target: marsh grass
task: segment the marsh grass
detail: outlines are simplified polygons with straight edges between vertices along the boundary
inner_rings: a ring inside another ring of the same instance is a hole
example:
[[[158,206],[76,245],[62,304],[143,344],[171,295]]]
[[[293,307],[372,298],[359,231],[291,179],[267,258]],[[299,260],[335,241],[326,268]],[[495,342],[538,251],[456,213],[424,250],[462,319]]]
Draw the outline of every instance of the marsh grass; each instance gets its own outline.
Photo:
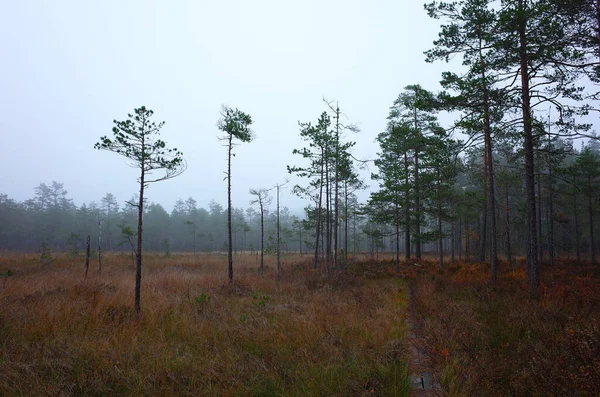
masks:
[[[505,262],[501,264],[502,272],[498,282],[494,284],[489,282],[489,271],[484,265],[459,263],[442,272],[432,272],[411,281],[412,300],[409,316],[419,325],[423,343],[430,353],[430,358],[440,375],[442,386],[448,396],[600,396],[600,281],[597,267],[587,264],[570,262],[544,268],[541,275],[540,297],[536,300],[529,297],[523,269],[512,270]]]
[[[7,254],[0,257],[0,271],[10,269],[14,274],[0,291],[0,395],[104,396],[109,395],[157,396],[180,395],[236,396],[379,395],[403,396],[408,394],[407,372],[402,347],[405,306],[405,282],[385,275],[392,272],[384,264],[370,271],[356,266],[327,278],[321,271],[310,270],[309,259],[293,254],[284,256],[284,279],[278,283],[272,258],[268,257],[265,276],[257,274],[254,255],[238,255],[235,259],[235,281],[231,286],[226,283],[226,257],[222,255],[149,255],[145,258],[142,285],[142,315],[132,313],[134,274],[129,255],[111,254],[104,256],[102,277],[97,276],[91,267],[87,281],[83,277],[83,258],[55,254],[52,263],[42,268],[35,254]]]

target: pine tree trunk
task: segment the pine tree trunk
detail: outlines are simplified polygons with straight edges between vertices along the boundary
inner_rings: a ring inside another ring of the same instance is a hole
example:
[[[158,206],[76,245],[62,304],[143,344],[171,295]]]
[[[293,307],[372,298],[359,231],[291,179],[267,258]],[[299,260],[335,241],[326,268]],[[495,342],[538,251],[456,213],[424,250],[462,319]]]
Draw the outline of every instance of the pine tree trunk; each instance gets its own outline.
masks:
[[[442,270],[444,266],[444,255],[443,244],[442,221],[442,206],[440,185],[441,183],[440,178],[440,172],[438,167],[437,174],[437,198],[438,224],[439,242],[438,246],[439,254],[439,266]]]
[[[450,226],[451,226],[450,244],[451,256],[451,262],[454,263],[456,258],[455,259],[456,253],[455,255],[456,245],[456,237],[455,214],[454,208],[455,204],[454,199],[452,199],[450,203],[451,207],[451,209],[450,207],[452,217]]]
[[[324,159],[323,150],[321,147],[321,160],[320,181],[319,179],[320,189],[318,199],[318,205],[316,209],[317,213],[316,226],[315,251],[314,261],[313,265],[313,269],[317,269],[318,265],[319,253],[319,242],[321,227],[322,198],[323,188],[323,177]]]
[[[356,254],[358,250],[357,231],[357,215],[358,214],[354,213],[353,220],[353,254]]]
[[[489,209],[489,203],[488,196],[489,192],[488,187],[488,142],[485,138],[484,159],[484,170],[483,174],[484,178],[483,201],[483,212],[480,220],[479,247],[479,261],[483,263],[486,259],[487,247],[487,221]]]
[[[231,166],[232,144],[232,139],[233,135],[231,134],[229,135],[228,156],[228,170],[227,174],[228,186],[228,209],[227,214],[228,236],[228,279],[230,284],[234,283],[233,282],[233,264],[232,241],[232,226],[231,217],[232,213],[231,202]]]
[[[462,235],[462,219],[459,219],[459,223],[458,238],[458,247],[459,251],[458,253],[459,257],[459,261],[462,261],[462,252],[463,248]]]
[[[573,198],[574,212],[575,227],[576,251],[576,258],[579,262],[581,260],[580,239],[579,221],[578,216],[577,194],[575,193]]]
[[[408,261],[411,257],[410,234],[410,205],[409,194],[410,190],[409,179],[409,166],[407,153],[405,151],[404,156],[404,164],[405,186],[405,203],[404,207],[405,225],[405,257]]]
[[[414,185],[415,195],[415,244],[415,255],[417,259],[421,259],[422,253],[421,239],[420,232],[421,232],[420,225],[420,197],[419,174],[419,154],[417,150],[415,153],[415,181]]]
[[[490,254],[491,276],[491,281],[496,281],[497,277],[497,236],[496,213],[495,186],[493,166],[493,151],[491,135],[490,107],[489,102],[489,92],[486,78],[483,58],[481,58],[482,66],[482,78],[484,121],[485,148],[486,152],[485,160],[486,166],[487,202],[487,213],[490,219],[490,236],[491,250]],[[484,245],[483,254],[485,260],[485,247]],[[486,229],[484,224],[484,234]]]
[[[465,255],[467,262],[470,258],[470,238],[469,227],[469,223],[466,223],[465,226]]]
[[[596,0],[596,32],[598,47],[598,56],[600,59],[600,0]]]
[[[548,185],[549,189],[548,206],[549,215],[548,213],[549,233],[549,248],[550,264],[553,266],[555,263],[555,252],[554,233],[554,229],[553,194],[554,194],[553,187],[553,177],[552,166],[549,161],[549,169],[548,167],[549,175],[549,180]]]
[[[142,244],[143,222],[144,200],[145,176],[145,171],[144,166],[146,165],[142,162],[139,193],[138,214],[137,240],[136,263],[135,293],[135,301],[134,308],[137,315],[141,312],[141,287],[142,265]]]
[[[512,258],[511,239],[511,235],[510,212],[510,208],[509,195],[508,184],[505,188],[505,204],[506,238],[506,249],[507,259],[512,268],[514,269],[513,259]]]
[[[593,264],[596,264],[596,256],[594,236],[593,208],[593,198],[592,200],[593,192],[591,182],[591,176],[588,176],[588,210],[589,214],[590,236],[590,240],[591,260]]]
[[[336,117],[335,156],[335,181],[334,204],[334,220],[333,224],[334,230],[334,249],[333,266],[337,268],[338,240],[338,230],[339,208],[339,132],[340,128],[339,121],[339,105],[336,109]]]
[[[396,246],[395,253],[396,253],[395,258],[395,262],[396,272],[400,272],[400,262],[399,258],[400,254],[400,247],[399,249],[400,237],[399,235],[400,231],[400,218],[398,200],[397,198],[395,205],[395,230],[396,234],[395,239]]]
[[[90,252],[90,241],[91,239],[89,234],[87,237],[86,251],[85,270],[85,279],[87,279],[88,272],[89,268]]]
[[[325,261],[326,241],[326,221],[325,216],[321,216],[321,224],[320,229],[321,227],[320,255],[321,261]]]
[[[276,207],[277,213],[276,223],[277,233],[277,241],[276,245],[277,249],[277,274],[278,280],[280,280],[282,275],[281,263],[280,256],[280,224],[279,199],[279,195],[280,187],[281,186],[277,185],[277,203]]]
[[[347,181],[345,181],[344,186],[345,203],[344,210],[344,230],[345,228],[344,237],[344,263],[347,264],[348,252],[348,241],[349,223],[348,212],[349,214],[348,207],[348,194]]]
[[[536,153],[536,160],[538,164],[537,181],[537,219],[538,235],[539,263],[542,263],[544,259],[543,238],[542,217],[542,202],[541,185],[542,183],[541,164],[539,152],[539,147]]]
[[[537,222],[536,215],[534,154],[532,120],[530,102],[530,93],[527,44],[527,22],[525,18],[525,0],[518,0],[518,6],[520,14],[518,22],[519,46],[519,51],[521,71],[521,101],[523,117],[524,138],[525,174],[526,196],[527,228],[528,229],[526,262],[527,264],[527,273],[530,290],[530,295],[533,297],[537,296],[537,291],[539,283],[539,271],[537,253],[538,246],[536,226]]]
[[[264,212],[262,199],[261,199],[259,195],[259,200],[261,216],[260,223],[261,223],[260,250],[260,274],[264,274]],[[260,195],[260,190],[259,193]]]
[[[102,271],[102,229],[103,223],[102,219],[99,219],[98,222],[99,229],[98,244],[98,275],[101,275]]]
[[[455,224],[454,220],[452,220],[451,225],[451,237],[450,241],[451,257],[451,262],[455,263],[455,254],[456,238],[455,233],[456,235]]]
[[[330,273],[331,247],[331,227],[330,188],[330,181],[329,158],[329,150],[326,148],[325,169],[326,205],[326,271],[328,276]]]
[[[302,240],[302,224],[300,220],[299,227],[299,247],[300,255],[303,255]]]

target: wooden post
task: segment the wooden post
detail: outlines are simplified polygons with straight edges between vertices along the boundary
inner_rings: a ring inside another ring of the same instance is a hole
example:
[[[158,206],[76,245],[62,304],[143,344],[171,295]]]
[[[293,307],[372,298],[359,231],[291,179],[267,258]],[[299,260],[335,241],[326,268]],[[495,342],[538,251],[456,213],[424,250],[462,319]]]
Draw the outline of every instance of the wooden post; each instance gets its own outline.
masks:
[[[85,279],[87,279],[88,272],[89,268],[90,252],[90,243],[91,239],[89,234],[87,237],[86,255],[85,268]]]

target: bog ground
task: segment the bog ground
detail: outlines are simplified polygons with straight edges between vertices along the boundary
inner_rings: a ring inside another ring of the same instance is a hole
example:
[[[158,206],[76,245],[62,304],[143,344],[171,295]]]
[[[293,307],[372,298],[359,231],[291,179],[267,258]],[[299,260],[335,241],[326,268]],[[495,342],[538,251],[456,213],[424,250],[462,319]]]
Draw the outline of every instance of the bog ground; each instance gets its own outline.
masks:
[[[2,266],[13,270],[0,292],[2,307],[0,318],[0,395],[156,395],[236,395],[241,396],[266,395],[407,395],[407,376],[402,344],[407,284],[395,278],[369,279],[361,275],[339,274],[328,281],[324,274],[301,265],[286,265],[284,281],[278,282],[271,267],[262,278],[255,270],[254,256],[238,257],[234,285],[226,285],[226,256],[148,256],[145,262],[142,295],[142,315],[138,320],[133,312],[133,273],[129,256],[111,255],[106,258],[103,273],[100,277],[92,271],[84,281],[82,260],[59,256],[43,269],[39,264],[39,258],[31,254],[3,257]],[[285,257],[286,262],[296,262],[301,258]]]
[[[380,254],[378,261],[365,256],[351,259],[350,263],[327,276],[323,270],[310,270],[310,258],[291,254],[283,256],[284,270],[282,281],[277,281],[272,256],[268,256],[265,276],[258,275],[255,255],[235,256],[235,284],[226,282],[226,255],[147,255],[142,283],[142,314],[138,318],[133,311],[134,272],[129,255],[111,254],[105,257],[102,276],[92,267],[85,281],[82,259],[56,254],[51,262],[41,267],[39,254],[4,254],[0,260],[0,396],[101,396],[112,395],[157,396],[179,395],[238,396],[393,396],[424,395],[409,385],[414,351],[422,352],[424,365],[440,388],[428,395],[459,396],[600,396],[599,267],[564,261],[554,267],[544,266],[539,299],[530,299],[521,264],[514,269],[501,262],[499,282],[489,283],[489,268],[483,264],[455,262],[440,271],[432,260],[402,262],[400,273],[395,273],[393,261]]]

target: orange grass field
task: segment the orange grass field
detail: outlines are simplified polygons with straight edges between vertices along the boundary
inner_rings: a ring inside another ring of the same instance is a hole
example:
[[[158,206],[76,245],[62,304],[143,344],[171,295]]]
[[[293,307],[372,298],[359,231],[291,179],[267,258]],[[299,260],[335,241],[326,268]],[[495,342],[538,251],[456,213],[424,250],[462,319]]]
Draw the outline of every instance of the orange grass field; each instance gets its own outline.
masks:
[[[229,286],[226,280],[226,255],[145,255],[142,282],[142,315],[138,318],[133,312],[134,269],[129,255],[111,254],[104,256],[102,276],[96,274],[97,261],[92,261],[88,278],[84,280],[83,257],[72,258],[56,253],[52,262],[41,268],[39,254],[5,254],[0,257],[0,354],[0,396],[163,396],[174,395],[243,396],[408,395],[408,381],[402,344],[406,303],[406,282],[391,277],[374,278],[348,270],[334,274],[329,280],[322,271],[309,270],[309,258],[291,254],[283,256],[285,277],[278,283],[274,269],[274,258],[266,256],[267,269],[263,277],[256,272],[256,255],[242,255],[234,257],[235,283]]]
[[[542,268],[538,299],[530,299],[522,263],[515,271],[505,263],[501,263],[501,273],[498,283],[488,283],[489,271],[487,265],[458,263],[448,266],[444,272],[433,272],[411,280],[408,316],[420,335],[421,347],[429,351],[429,362],[446,396],[555,396],[559,397],[600,396],[600,275],[600,267],[573,261],[558,261],[554,267],[545,264]]]
[[[323,269],[311,270],[310,256],[283,255],[283,279],[277,282],[273,256],[265,256],[267,269],[263,277],[257,273],[257,255],[243,254],[234,256],[235,283],[227,284],[225,254],[145,255],[142,285],[142,315],[133,314],[134,269],[129,255],[111,253],[104,258],[101,277],[95,271],[98,262],[93,261],[88,278],[84,280],[83,259],[57,254],[49,265],[40,266],[39,254],[2,254],[0,260],[0,396],[106,396],[110,395],[155,396],[181,395],[238,396],[393,396],[423,395],[410,388],[408,362],[413,362],[407,340],[425,354],[426,365],[441,388],[440,396],[600,396],[600,266],[561,260],[555,267],[543,266],[538,299],[530,299],[521,260],[516,269],[501,261],[499,282],[490,284],[488,265],[456,261],[439,270],[435,260],[404,261],[396,274],[391,255],[380,254],[377,260],[366,255],[350,258],[349,264],[327,277]],[[406,335],[410,323],[411,338]]]

